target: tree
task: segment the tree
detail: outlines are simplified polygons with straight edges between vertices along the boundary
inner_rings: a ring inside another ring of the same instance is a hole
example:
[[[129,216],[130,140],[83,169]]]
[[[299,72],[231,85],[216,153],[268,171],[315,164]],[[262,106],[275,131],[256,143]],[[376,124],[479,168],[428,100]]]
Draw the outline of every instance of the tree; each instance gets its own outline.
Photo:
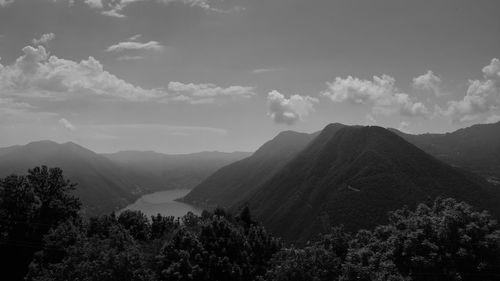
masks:
[[[130,232],[130,233],[136,240],[143,241],[147,240],[150,236],[151,225],[147,217],[142,212],[138,211],[127,210],[123,212],[118,216],[118,222],[126,229]]]
[[[33,257],[33,253],[41,249],[42,238],[51,228],[71,218],[77,217],[80,209],[80,201],[69,193],[76,187],[65,179],[61,169],[42,166],[29,170],[26,176],[12,175],[0,180],[0,219],[1,223],[0,232],[0,253],[1,261],[7,270],[6,275],[11,276],[12,280],[21,280],[26,273],[28,265]]]

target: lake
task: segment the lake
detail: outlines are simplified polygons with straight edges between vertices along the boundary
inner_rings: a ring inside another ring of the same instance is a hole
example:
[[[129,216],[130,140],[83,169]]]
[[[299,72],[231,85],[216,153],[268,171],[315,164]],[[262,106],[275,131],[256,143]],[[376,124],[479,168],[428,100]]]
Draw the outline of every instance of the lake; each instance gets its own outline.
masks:
[[[182,217],[190,211],[200,216],[202,210],[195,208],[195,207],[185,203],[175,201],[175,199],[183,197],[189,193],[190,189],[176,189],[174,190],[170,190],[162,191],[144,195],[137,200],[137,201],[121,210],[121,211],[128,210],[138,210],[143,212],[148,217],[155,215],[159,213],[164,216]]]

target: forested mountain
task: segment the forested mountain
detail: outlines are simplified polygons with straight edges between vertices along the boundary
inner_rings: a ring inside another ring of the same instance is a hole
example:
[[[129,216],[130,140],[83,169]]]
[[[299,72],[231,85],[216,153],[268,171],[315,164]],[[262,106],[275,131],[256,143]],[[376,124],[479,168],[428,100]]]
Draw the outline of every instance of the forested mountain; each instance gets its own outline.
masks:
[[[423,134],[417,135],[407,134],[394,129],[392,130],[407,140],[433,156],[451,165],[472,171],[486,178],[491,182],[500,186],[500,122],[490,124],[478,124],[449,133],[441,134]]]
[[[136,185],[133,179],[133,175],[122,169],[106,158],[72,142],[61,144],[50,141],[39,141],[26,144],[28,145],[4,148],[0,150],[0,176],[6,176],[13,173],[24,174],[30,168],[41,165],[45,165],[57,167],[63,167],[68,179],[78,184],[78,189],[74,192],[81,200],[83,204],[83,211],[92,214],[108,212],[124,206],[134,200],[140,192],[140,187]]]
[[[201,181],[216,169],[249,155],[245,153],[230,153],[208,152],[186,155],[166,155],[150,152],[121,152],[104,156],[71,142],[60,144],[50,141],[39,141],[23,145],[0,148],[0,176],[6,176],[13,173],[25,173],[29,168],[41,165],[60,167],[64,169],[67,178],[79,185],[75,193],[81,200],[83,204],[83,212],[91,214],[100,214],[110,212],[133,202],[139,195],[149,192],[177,188],[189,188]]]
[[[59,168],[35,167],[25,175],[11,175],[0,180],[0,261],[3,266],[2,274],[12,281],[60,281],[75,280],[98,281],[162,281],[185,280],[278,281],[329,281],[333,280],[354,281],[364,280],[421,281],[459,280],[466,281],[497,281],[500,273],[500,231],[496,222],[488,213],[452,199],[437,199],[426,204],[419,204],[415,210],[404,208],[388,213],[388,223],[369,230],[349,232],[340,226],[333,227],[304,247],[286,246],[253,219],[250,209],[244,208],[236,217],[219,208],[211,212],[204,211],[200,217],[188,212],[182,219],[158,215],[148,218],[138,210],[87,218],[80,215],[78,198],[68,193],[73,189]]]
[[[257,162],[254,166],[240,164],[250,162],[251,157],[223,168],[198,186],[185,199],[189,202],[199,202],[203,200],[229,208],[236,211],[247,204],[256,216],[266,227],[290,241],[299,241],[309,239],[332,225],[343,224],[350,230],[372,227],[384,222],[388,211],[405,205],[414,206],[419,202],[430,200],[438,196],[454,197],[490,210],[496,215],[500,214],[500,210],[497,206],[500,201],[500,194],[499,190],[473,174],[449,166],[436,159],[389,130],[378,127],[346,126],[339,124],[330,124],[319,134],[312,135],[298,147],[277,165],[271,161],[267,167]],[[264,172],[251,177],[255,167],[262,167]],[[286,132],[290,135],[299,135],[299,133]]]
[[[499,215],[500,190],[491,186],[480,178],[470,175],[444,164],[388,130],[378,127],[346,127],[339,129],[335,126],[328,125],[308,146],[245,201],[263,223],[271,230],[290,240],[302,240],[310,238],[332,225],[344,224],[347,229],[353,230],[372,227],[385,222],[387,212],[405,205],[414,206],[418,203],[440,196],[457,198],[492,211],[495,215]]]
[[[310,134],[294,132],[295,131],[286,131],[280,133],[276,137],[262,145],[254,154],[249,157],[224,167],[219,170],[205,180],[188,194],[184,199],[187,202],[205,207],[216,206],[221,206],[228,207],[245,198],[255,190],[259,189],[260,186],[287,163],[311,141],[318,133]],[[340,127],[344,125],[337,124]]]
[[[115,153],[102,155],[121,167],[146,175],[149,180],[148,185],[148,190],[161,190],[181,188],[185,188],[189,189],[200,183],[218,169],[222,167],[249,156],[252,153],[246,152],[234,152],[230,153],[222,152],[203,152],[188,154],[171,155],[159,153],[151,151],[122,151]]]

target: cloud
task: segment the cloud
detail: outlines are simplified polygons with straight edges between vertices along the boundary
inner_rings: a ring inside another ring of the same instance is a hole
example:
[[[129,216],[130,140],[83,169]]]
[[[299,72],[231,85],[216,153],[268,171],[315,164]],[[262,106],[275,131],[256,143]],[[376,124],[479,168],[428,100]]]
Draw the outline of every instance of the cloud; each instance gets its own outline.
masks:
[[[13,3],[15,0],[0,0],[0,7],[5,7]]]
[[[4,98],[0,97],[0,124],[4,123],[8,124],[19,123],[31,123],[34,121],[53,118],[56,114],[54,113],[39,111],[33,106],[27,103],[23,102],[18,102],[11,98]]]
[[[122,56],[119,56],[117,59],[117,60],[122,61],[128,61],[139,60],[144,58],[144,56],[133,56],[126,55]]]
[[[65,128],[70,131],[75,131],[76,129],[76,127],[70,122],[66,119],[65,118],[61,118],[60,120],[59,118],[59,124],[60,124]]]
[[[0,91],[5,95],[24,96],[49,97],[55,99],[66,99],[73,96],[90,95],[119,98],[127,100],[145,100],[166,95],[163,91],[155,89],[144,89],[129,83],[104,70],[102,64],[93,57],[77,62],[69,60],[61,59],[55,56],[49,56],[46,50],[43,46],[39,45],[38,47],[27,46],[22,49],[24,54],[16,60],[13,64],[4,66],[0,70]]]
[[[164,46],[163,46],[156,41],[150,41],[145,43],[137,42],[129,41],[131,42],[121,42],[117,44],[110,46],[105,50],[108,52],[121,52],[127,50],[145,50],[156,51],[160,51],[164,49]]]
[[[137,34],[132,36],[128,39],[131,41],[135,41],[143,36],[141,34]]]
[[[284,124],[291,125],[298,121],[302,119],[314,110],[314,103],[318,103],[318,99],[308,96],[292,95],[288,99],[282,94],[274,90],[269,92],[267,97],[268,105],[268,114],[276,123],[280,123]]]
[[[283,70],[280,68],[258,68],[260,69],[256,69],[252,70],[252,73],[257,74],[272,72]]]
[[[44,45],[46,46],[51,41],[55,38],[55,34],[53,33],[45,33],[47,34],[43,34],[39,39],[33,39],[32,41],[35,46],[38,45]]]
[[[365,116],[366,118],[369,122],[369,123],[374,124],[378,123],[377,122],[377,120],[370,114],[368,114]]]
[[[253,87],[237,86],[231,86],[224,88],[211,83],[199,84],[190,83],[186,84],[181,82],[170,82],[168,85],[168,91],[175,93],[175,97],[171,100],[188,102],[194,104],[211,103],[215,101],[214,97],[239,97],[248,98],[254,96],[255,94]]]
[[[400,92],[395,86],[395,78],[384,74],[382,77],[374,76],[373,81],[367,80],[363,80],[349,76],[346,79],[338,77],[332,82],[327,82],[328,89],[321,94],[329,98],[334,102],[348,102],[355,105],[367,104],[373,106],[373,112],[388,115],[395,113],[407,116],[425,116],[429,115],[429,111],[423,103],[412,100],[408,94]]]
[[[444,94],[441,90],[441,79],[432,72],[433,71],[428,70],[425,74],[419,76],[413,79],[413,86],[418,89],[426,90],[431,91],[437,96],[443,96]]]
[[[500,115],[499,115],[494,114],[490,116],[486,119],[486,123],[495,123],[500,122]]]
[[[466,94],[460,101],[450,101],[445,109],[440,110],[443,115],[451,117],[453,121],[467,121],[477,119],[479,115],[498,109],[500,106],[500,62],[497,58],[493,58],[490,63],[482,69],[483,75],[483,79],[474,80],[470,80]]]
[[[117,18],[124,18],[125,16],[123,12],[124,10],[134,3],[144,2],[148,1],[153,2],[160,4],[168,5],[172,3],[177,3],[185,5],[191,7],[196,8],[200,8],[206,11],[211,12],[223,13],[238,12],[245,9],[239,6],[235,6],[229,9],[223,9],[215,7],[212,3],[217,1],[207,0],[123,0],[119,1],[101,0],[85,0],[84,2],[90,7],[94,9],[100,10],[101,14]]]
[[[410,123],[405,121],[401,121],[398,127],[398,130],[405,133],[411,133],[408,129],[408,128],[410,125]]]

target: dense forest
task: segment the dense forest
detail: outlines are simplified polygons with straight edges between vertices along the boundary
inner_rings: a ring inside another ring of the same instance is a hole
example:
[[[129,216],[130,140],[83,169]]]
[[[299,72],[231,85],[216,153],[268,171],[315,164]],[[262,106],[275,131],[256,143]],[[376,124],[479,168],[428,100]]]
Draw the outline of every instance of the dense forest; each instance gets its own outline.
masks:
[[[251,210],[244,208],[235,215],[221,209],[203,212],[200,217],[190,213],[182,218],[166,217],[160,215],[149,218],[137,210],[94,217],[83,217],[80,212],[80,201],[70,193],[76,186],[65,179],[61,169],[42,166],[29,170],[27,175],[13,175],[0,179],[0,254],[3,276],[10,276],[9,280],[58,281],[69,280],[93,281],[164,280],[376,280],[500,280],[500,230],[488,212],[477,210],[468,204],[451,199],[438,198],[433,202],[422,203],[414,209],[402,208],[388,214],[388,223],[369,230],[349,232],[339,225],[303,245],[293,245],[274,236],[252,218]]]

